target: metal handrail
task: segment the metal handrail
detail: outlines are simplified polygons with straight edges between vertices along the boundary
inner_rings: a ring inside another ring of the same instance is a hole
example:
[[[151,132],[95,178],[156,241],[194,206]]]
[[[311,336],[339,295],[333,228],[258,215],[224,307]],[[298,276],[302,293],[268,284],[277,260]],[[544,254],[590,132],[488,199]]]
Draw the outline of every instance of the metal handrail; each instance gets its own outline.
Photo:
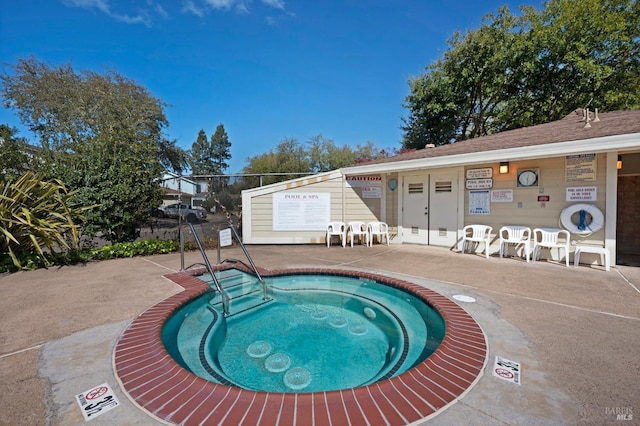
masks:
[[[251,266],[251,267],[256,275],[262,286],[263,292],[263,301],[268,299],[266,283],[258,271],[256,266],[248,252],[233,223],[231,220],[228,220],[228,223],[232,231]]]
[[[215,275],[212,267],[200,240],[198,236],[192,223],[187,221],[187,224],[190,228],[193,235],[196,243],[200,251],[205,263],[207,270],[211,276],[213,282],[216,289],[220,294],[222,299],[223,313],[225,317],[230,314],[229,307],[230,299],[227,293],[223,289]],[[182,261],[182,266],[184,270],[184,240],[181,231],[180,233],[180,241]],[[179,230],[182,231],[182,225]]]
[[[230,314],[229,308],[230,298],[221,286],[214,273],[208,257],[192,223],[186,222],[192,233],[203,258],[207,270],[211,276],[215,287],[221,295],[223,306],[224,315],[227,316]],[[219,224],[225,223],[228,225],[244,253],[249,263],[252,270],[258,279],[262,287],[263,300],[269,300],[266,283],[257,268],[253,260],[247,250],[232,220],[218,221]],[[184,265],[184,240],[182,230],[184,223],[179,225],[180,237],[181,263],[181,270],[185,270]],[[218,245],[218,259],[220,256],[220,245]]]

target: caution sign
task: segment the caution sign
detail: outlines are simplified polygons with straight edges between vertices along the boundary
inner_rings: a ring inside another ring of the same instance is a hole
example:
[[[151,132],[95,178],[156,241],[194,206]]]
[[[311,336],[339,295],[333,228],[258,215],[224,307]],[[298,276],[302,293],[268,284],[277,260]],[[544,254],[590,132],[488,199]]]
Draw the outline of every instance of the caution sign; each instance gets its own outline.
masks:
[[[494,376],[504,380],[520,385],[521,375],[521,370],[520,363],[503,358],[496,355],[492,373]]]
[[[114,408],[119,405],[119,401],[107,383],[101,385],[86,391],[76,396],[78,402],[85,420],[88,421]]]

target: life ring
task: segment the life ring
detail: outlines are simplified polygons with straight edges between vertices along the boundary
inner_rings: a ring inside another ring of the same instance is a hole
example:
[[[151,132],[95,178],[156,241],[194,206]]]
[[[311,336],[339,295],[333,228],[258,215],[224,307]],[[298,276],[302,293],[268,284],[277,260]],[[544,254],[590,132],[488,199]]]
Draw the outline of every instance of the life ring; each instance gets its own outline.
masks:
[[[560,221],[563,227],[573,234],[586,235],[599,231],[604,225],[604,215],[600,209],[594,204],[589,204],[577,203],[579,204],[574,204],[562,210],[560,217]],[[577,213],[579,214],[578,223],[574,223],[573,216]],[[591,221],[587,222],[587,214],[591,216]]]

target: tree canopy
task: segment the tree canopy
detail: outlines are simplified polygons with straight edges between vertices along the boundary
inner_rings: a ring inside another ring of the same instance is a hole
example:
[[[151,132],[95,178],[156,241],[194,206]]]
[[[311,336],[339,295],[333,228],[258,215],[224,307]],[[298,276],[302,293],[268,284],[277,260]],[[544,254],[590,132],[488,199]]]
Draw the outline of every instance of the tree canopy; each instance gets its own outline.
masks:
[[[165,104],[153,96],[143,87],[113,71],[101,74],[91,71],[74,72],[70,64],[54,67],[32,58],[22,59],[12,68],[13,74],[6,72],[0,76],[2,84],[0,91],[4,106],[16,110],[22,122],[39,137],[42,148],[40,152],[42,163],[40,170],[45,176],[59,179],[72,191],[77,191],[77,196],[84,206],[98,205],[86,213],[87,221],[84,232],[91,235],[99,232],[105,238],[111,241],[128,241],[136,238],[141,224],[148,219],[150,211],[162,202],[159,181],[166,165],[179,166],[185,158],[173,141],[167,140],[162,131],[168,124],[164,114]]]
[[[387,156],[393,154],[394,150],[386,150],[378,148],[373,142],[357,145],[355,149],[348,145],[338,146],[333,140],[317,134],[305,143],[300,143],[296,138],[285,138],[273,149],[265,153],[246,159],[247,164],[242,172],[248,174],[271,174],[263,178],[262,184],[268,184],[290,179],[297,174],[303,175],[330,171],[382,156]],[[280,173],[284,175],[273,176]]]
[[[522,7],[520,16],[513,15],[505,5],[497,13],[486,15],[479,29],[454,34],[448,42],[448,49],[442,57],[427,67],[425,73],[409,80],[410,92],[403,103],[409,111],[402,128],[405,133],[403,143],[404,148],[423,148],[427,144],[439,145],[560,119],[578,107],[587,107],[614,110],[640,107],[640,10],[635,0],[549,0],[541,11],[531,7]]]
[[[5,182],[17,178],[22,175],[27,171],[33,169],[34,155],[34,147],[30,146],[24,138],[17,136],[17,129],[10,127],[5,124],[0,124],[0,181]]]

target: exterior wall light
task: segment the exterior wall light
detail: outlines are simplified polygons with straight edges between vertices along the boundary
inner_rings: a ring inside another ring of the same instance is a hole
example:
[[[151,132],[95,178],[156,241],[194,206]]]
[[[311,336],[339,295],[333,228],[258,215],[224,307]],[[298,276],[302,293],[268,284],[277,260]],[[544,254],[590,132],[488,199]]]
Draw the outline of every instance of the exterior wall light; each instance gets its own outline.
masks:
[[[501,162],[499,166],[499,173],[502,174],[508,174],[509,172],[509,162]]]
[[[623,166],[622,157],[619,155],[618,154],[616,166],[617,170],[623,169],[622,168]]]

